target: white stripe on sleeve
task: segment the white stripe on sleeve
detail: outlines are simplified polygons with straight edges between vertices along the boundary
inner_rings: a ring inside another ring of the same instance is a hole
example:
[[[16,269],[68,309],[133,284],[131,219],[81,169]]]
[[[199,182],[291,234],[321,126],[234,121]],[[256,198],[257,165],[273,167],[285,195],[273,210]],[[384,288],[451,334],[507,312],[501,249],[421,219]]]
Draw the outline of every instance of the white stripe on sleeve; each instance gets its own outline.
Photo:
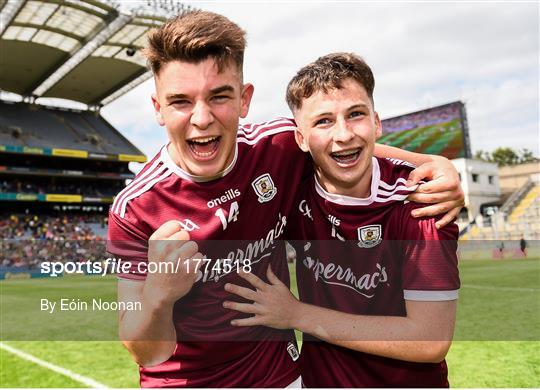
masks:
[[[458,290],[434,291],[410,290],[404,290],[404,299],[414,301],[443,301],[454,300],[458,299]]]

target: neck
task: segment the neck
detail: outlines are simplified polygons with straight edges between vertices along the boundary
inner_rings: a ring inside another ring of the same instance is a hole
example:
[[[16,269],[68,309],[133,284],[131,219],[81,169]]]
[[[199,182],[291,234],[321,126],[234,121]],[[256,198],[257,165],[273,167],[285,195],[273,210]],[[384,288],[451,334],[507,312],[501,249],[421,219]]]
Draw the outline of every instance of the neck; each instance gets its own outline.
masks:
[[[373,164],[370,158],[369,163],[361,177],[354,185],[346,182],[332,182],[329,180],[324,180],[319,169],[316,170],[318,180],[323,189],[329,193],[339,195],[343,195],[360,199],[370,198],[371,194],[371,191]]]
[[[170,142],[167,146],[167,150],[173,162],[179,167],[184,170],[186,170],[186,166],[185,165],[180,158],[179,154],[173,142]]]

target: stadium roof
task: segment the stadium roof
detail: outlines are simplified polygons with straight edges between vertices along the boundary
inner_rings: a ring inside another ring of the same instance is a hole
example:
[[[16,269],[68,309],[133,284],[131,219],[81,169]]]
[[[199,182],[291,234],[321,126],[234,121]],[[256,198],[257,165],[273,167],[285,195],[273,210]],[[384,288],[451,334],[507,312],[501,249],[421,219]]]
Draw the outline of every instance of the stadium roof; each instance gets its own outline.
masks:
[[[26,96],[63,98],[94,106],[104,105],[125,93],[150,77],[140,50],[145,45],[145,34],[148,29],[161,24],[167,16],[162,9],[141,5],[137,8],[125,9],[126,2],[109,2],[93,0],[0,0],[0,89]],[[175,14],[190,8],[176,3]]]

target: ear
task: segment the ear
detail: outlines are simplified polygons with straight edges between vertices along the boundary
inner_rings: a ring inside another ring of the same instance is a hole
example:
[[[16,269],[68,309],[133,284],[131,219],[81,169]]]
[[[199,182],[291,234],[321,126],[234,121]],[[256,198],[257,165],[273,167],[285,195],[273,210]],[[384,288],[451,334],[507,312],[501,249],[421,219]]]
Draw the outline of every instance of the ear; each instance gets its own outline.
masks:
[[[309,152],[309,149],[307,144],[307,140],[303,133],[301,129],[297,127],[294,133],[295,135],[295,139],[298,145],[303,152]],[[297,126],[298,126],[298,122],[297,121]]]
[[[245,118],[248,114],[251,101],[254,91],[254,87],[252,84],[248,83],[243,85],[242,89],[241,102],[241,107],[240,116],[241,118]]]
[[[377,140],[382,134],[382,124],[379,116],[377,112],[375,112],[375,116],[376,134],[375,133]]]
[[[161,112],[161,106],[157,99],[157,96],[154,92],[151,96],[152,103],[154,108],[156,119],[158,123],[160,126],[164,126],[165,124]]]

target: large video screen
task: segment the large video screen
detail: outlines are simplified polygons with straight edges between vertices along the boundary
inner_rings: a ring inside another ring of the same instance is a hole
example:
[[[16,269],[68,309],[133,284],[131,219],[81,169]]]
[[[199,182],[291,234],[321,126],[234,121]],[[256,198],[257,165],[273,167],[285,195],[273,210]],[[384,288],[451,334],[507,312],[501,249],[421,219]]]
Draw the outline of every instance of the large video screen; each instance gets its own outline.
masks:
[[[445,156],[450,159],[471,157],[471,152],[465,106],[462,102],[458,101],[447,104],[395,117],[382,120],[383,133],[377,142],[415,152]]]

